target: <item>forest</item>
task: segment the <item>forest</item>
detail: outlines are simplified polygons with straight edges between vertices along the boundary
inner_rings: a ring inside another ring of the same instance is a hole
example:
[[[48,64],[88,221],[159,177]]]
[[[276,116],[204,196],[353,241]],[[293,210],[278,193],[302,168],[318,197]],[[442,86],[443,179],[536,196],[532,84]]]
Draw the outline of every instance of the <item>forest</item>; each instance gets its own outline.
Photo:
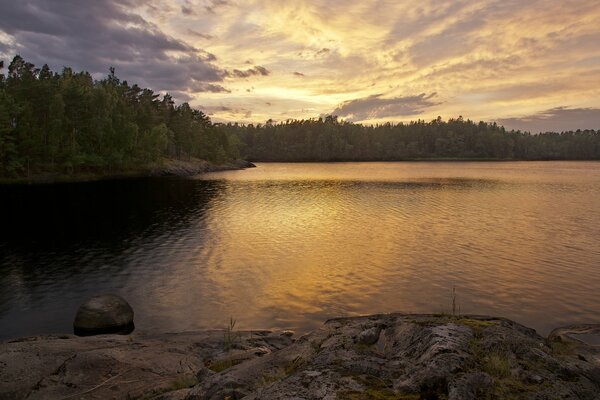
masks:
[[[238,157],[222,130],[217,130],[206,115],[184,103],[177,106],[169,94],[161,96],[150,89],[138,87],[116,77],[114,67],[105,79],[95,81],[88,72],[75,72],[66,66],[61,73],[52,72],[47,65],[37,68],[17,55],[8,66],[8,75],[0,74],[0,176],[23,176],[48,171],[71,173],[86,171],[105,173],[157,163],[166,157],[181,159],[198,158],[218,163]]]
[[[334,115],[323,118],[302,120],[292,120],[275,124],[269,122],[258,126],[236,124],[218,125],[217,128],[235,139],[237,150],[251,161],[392,161],[437,159],[507,160],[600,160],[600,130],[587,130],[572,132],[533,134],[514,130],[508,131],[495,123],[475,122],[458,117],[444,121],[440,117],[429,122],[420,120],[414,122],[394,124],[389,123],[372,126],[340,121]]]
[[[161,163],[166,159],[202,159],[219,164],[239,157],[252,161],[352,161],[446,159],[513,160],[600,160],[600,130],[534,134],[514,130],[508,131],[495,123],[475,122],[458,117],[444,121],[439,117],[433,120],[394,124],[364,125],[339,120],[335,115],[303,120],[268,121],[264,124],[213,123],[207,115],[185,103],[177,105],[169,94],[162,95],[119,79],[113,67],[103,80],[95,80],[87,71],[76,72],[66,66],[59,74],[44,64],[40,69],[17,55],[8,66],[6,75],[0,73],[0,177],[20,177],[52,171],[70,174],[86,171],[100,174]]]

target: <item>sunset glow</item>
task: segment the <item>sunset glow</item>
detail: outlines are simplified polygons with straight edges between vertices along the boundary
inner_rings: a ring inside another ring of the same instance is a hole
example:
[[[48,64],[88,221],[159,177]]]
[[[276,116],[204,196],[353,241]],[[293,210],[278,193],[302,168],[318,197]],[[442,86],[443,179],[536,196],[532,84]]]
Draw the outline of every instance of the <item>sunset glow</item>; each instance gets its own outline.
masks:
[[[172,1],[102,0],[83,7],[58,1],[13,3],[0,17],[0,60],[18,53],[35,63],[49,62],[54,69],[66,65],[88,70],[101,78],[113,64],[121,78],[170,94],[203,110],[215,121],[263,122],[268,119],[309,118],[334,113],[347,120],[369,123],[464,116],[474,120],[497,121],[509,127],[532,130],[600,128],[600,6],[596,0],[556,1],[343,1],[320,0],[288,2],[268,0],[198,0]]]

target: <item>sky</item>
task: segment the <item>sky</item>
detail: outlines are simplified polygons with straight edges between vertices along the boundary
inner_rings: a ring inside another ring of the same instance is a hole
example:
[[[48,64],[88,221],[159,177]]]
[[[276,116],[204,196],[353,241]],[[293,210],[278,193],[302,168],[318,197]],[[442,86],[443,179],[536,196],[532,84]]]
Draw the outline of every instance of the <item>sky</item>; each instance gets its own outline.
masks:
[[[600,129],[600,2],[596,0],[367,1],[363,0],[151,0],[0,0],[0,59],[8,63],[16,53],[39,66],[46,63],[59,72],[63,66],[86,70],[101,79],[113,65],[119,78],[175,97],[205,111],[213,121],[253,123],[315,117],[333,114],[350,121],[370,124],[463,116],[472,120],[495,121],[509,128],[534,132],[576,129]]]

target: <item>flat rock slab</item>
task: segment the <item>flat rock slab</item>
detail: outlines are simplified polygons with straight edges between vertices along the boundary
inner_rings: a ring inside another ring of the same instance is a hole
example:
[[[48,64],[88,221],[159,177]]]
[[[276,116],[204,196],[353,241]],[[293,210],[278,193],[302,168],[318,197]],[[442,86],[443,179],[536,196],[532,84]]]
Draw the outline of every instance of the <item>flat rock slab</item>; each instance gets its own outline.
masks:
[[[174,399],[185,398],[190,387],[198,383],[197,372],[207,369],[204,365],[225,354],[224,331],[209,331],[154,335],[134,334],[129,336],[115,335],[104,335],[88,337],[79,337],[71,335],[31,337],[0,343],[0,399],[124,399],[139,398]],[[233,344],[243,352],[256,347],[261,349],[256,357],[293,343],[289,337],[268,332],[250,333],[241,331]]]
[[[591,346],[571,347],[550,343],[531,329],[505,319],[480,316],[464,316],[389,314],[329,320],[322,328],[301,337],[291,346],[204,377],[187,395],[188,400],[250,399],[254,400],[293,399],[339,399],[343,400],[394,399],[438,399],[461,400],[490,399],[577,399],[600,400],[600,363],[597,349]]]
[[[548,337],[549,341],[558,342],[569,343],[573,345],[577,345],[581,343],[591,346],[600,347],[600,324],[580,324],[578,325],[572,325],[559,328],[552,331]]]
[[[39,336],[0,343],[0,399],[112,399],[213,400],[338,399],[342,400],[395,399],[445,399],[450,400],[503,399],[544,400],[567,399],[600,400],[600,348],[575,338],[579,335],[596,335],[599,325],[581,325],[556,330],[546,339],[531,329],[506,319],[481,316],[383,314],[369,316],[328,320],[321,328],[294,340],[287,333],[212,331],[160,335],[102,336],[87,337],[61,336]]]

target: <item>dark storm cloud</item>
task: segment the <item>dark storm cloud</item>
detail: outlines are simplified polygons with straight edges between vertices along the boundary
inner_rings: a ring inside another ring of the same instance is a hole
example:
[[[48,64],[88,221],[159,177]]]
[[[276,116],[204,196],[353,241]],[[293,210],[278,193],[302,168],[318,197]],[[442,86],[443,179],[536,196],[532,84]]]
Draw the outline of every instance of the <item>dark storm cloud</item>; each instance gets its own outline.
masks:
[[[419,95],[391,98],[382,98],[383,94],[377,94],[364,98],[352,100],[343,103],[334,110],[331,114],[353,121],[361,121],[371,119],[416,115],[422,113],[425,109],[438,104],[432,100],[436,95],[436,93],[427,94],[423,93]]]
[[[54,70],[66,66],[86,70],[94,74],[105,74],[110,66],[115,66],[119,77],[159,91],[226,91],[214,82],[222,81],[224,72],[211,63],[216,57],[166,34],[156,26],[130,11],[136,6],[145,4],[140,0],[96,0],[88,2],[73,0],[21,0],[12,2],[0,12],[0,29],[14,38],[15,44],[11,46],[3,45],[0,49],[4,54],[20,54],[27,60],[37,65],[48,63]]]
[[[533,132],[531,133],[547,132],[551,131],[558,132],[581,129],[600,129],[600,109],[596,108],[577,108],[557,107],[532,115],[519,118],[511,118],[501,119],[497,121],[508,129],[512,129]]]
[[[260,76],[266,76],[270,74],[270,71],[265,68],[261,66],[254,66],[254,67],[243,71],[241,70],[235,69],[230,72],[226,73],[230,76],[241,78],[246,78],[259,75]]]

